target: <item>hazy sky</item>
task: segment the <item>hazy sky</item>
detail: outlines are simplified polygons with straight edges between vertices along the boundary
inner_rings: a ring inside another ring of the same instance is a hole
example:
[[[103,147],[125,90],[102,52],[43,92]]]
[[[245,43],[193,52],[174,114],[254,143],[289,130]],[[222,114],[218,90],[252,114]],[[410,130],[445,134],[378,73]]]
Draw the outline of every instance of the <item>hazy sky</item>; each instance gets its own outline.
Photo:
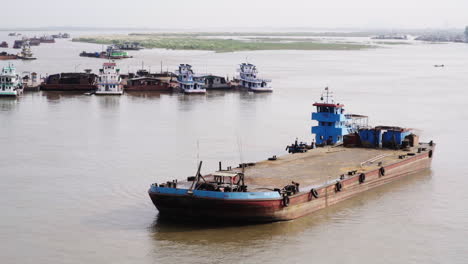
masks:
[[[370,28],[383,27],[392,28],[463,27],[468,24],[468,0],[318,0],[237,0],[233,1],[217,0],[126,0],[22,0],[16,1],[2,0],[1,7],[3,11],[0,20],[0,28],[13,27],[72,26],[109,27],[191,28],[220,27],[236,28],[241,27],[313,27],[317,28],[334,27],[363,27]]]

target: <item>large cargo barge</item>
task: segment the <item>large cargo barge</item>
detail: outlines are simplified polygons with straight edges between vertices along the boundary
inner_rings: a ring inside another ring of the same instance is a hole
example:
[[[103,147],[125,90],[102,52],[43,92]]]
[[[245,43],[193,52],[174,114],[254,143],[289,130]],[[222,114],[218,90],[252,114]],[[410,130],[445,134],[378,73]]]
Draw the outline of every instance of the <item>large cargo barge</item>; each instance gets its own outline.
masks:
[[[97,85],[98,75],[91,73],[88,69],[88,71],[81,73],[77,72],[67,73],[63,73],[55,74],[47,76],[44,82],[39,89],[46,91],[94,91],[97,89]]]
[[[435,147],[433,142],[419,144],[419,138],[409,130],[391,126],[368,127],[365,117],[360,115],[349,115],[344,113],[343,105],[332,102],[327,91],[325,99],[313,105],[318,108],[311,118],[319,123],[311,129],[315,135],[315,142],[310,145],[296,143],[289,147],[292,153],[281,157],[273,157],[257,163],[241,164],[236,168],[222,169],[221,164],[218,171],[207,175],[201,175],[201,161],[197,173],[183,181],[176,180],[160,184],[152,184],[149,190],[149,195],[161,216],[173,216],[181,218],[196,218],[206,220],[223,220],[241,222],[263,222],[291,220],[311,213],[349,198],[378,186],[394,181],[430,167]]]

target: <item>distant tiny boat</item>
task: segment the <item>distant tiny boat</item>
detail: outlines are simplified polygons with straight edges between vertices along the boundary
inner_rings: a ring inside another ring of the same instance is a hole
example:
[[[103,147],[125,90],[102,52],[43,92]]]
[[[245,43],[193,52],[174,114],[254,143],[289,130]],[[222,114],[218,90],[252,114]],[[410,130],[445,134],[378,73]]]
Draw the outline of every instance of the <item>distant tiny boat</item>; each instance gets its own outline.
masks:
[[[116,63],[112,62],[105,62],[103,66],[99,71],[97,87],[95,94],[98,95],[123,95],[123,86],[121,82],[120,69],[116,69]]]
[[[199,76],[195,76],[191,65],[187,64],[181,64],[180,63],[179,68],[176,72],[177,76],[177,80],[179,87],[184,93],[189,94],[202,94],[206,93],[206,89],[204,87],[205,83],[203,78]]]
[[[22,40],[15,40],[14,43],[13,47],[14,49],[18,49],[22,48],[24,41]]]
[[[437,64],[439,65],[434,65],[434,67],[445,67],[445,65],[443,64]]]
[[[240,86],[249,89],[250,91],[257,92],[272,92],[273,90],[270,84],[271,80],[267,79],[262,79],[257,77],[257,69],[255,65],[248,63],[242,63],[239,68],[238,71],[240,73],[239,77],[240,81]]]
[[[129,43],[131,42],[127,42],[125,43],[116,45],[118,49],[125,50],[140,50],[144,48],[137,42]]]
[[[55,40],[53,36],[44,36],[39,38],[40,42],[41,43],[55,43]]]

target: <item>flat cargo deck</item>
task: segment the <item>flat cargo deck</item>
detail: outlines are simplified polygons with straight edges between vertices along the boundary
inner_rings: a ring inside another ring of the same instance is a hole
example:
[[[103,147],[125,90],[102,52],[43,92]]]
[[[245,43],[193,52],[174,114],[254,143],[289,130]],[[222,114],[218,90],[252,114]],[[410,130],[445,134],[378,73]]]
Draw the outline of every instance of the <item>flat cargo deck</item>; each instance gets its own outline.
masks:
[[[268,160],[255,163],[255,166],[249,166],[245,168],[245,183],[249,187],[249,191],[261,191],[265,188],[281,188],[289,184],[293,181],[300,183],[300,186],[311,186],[324,184],[325,182],[337,179],[343,174],[347,175],[349,171],[357,171],[356,174],[380,168],[379,163],[384,166],[397,162],[400,156],[410,153],[417,153],[418,148],[424,148],[426,144],[422,144],[416,147],[406,150],[377,149],[369,148],[347,148],[342,146],[317,148],[304,153],[300,153],[290,154],[279,157],[273,161]],[[242,171],[239,167],[233,171]]]

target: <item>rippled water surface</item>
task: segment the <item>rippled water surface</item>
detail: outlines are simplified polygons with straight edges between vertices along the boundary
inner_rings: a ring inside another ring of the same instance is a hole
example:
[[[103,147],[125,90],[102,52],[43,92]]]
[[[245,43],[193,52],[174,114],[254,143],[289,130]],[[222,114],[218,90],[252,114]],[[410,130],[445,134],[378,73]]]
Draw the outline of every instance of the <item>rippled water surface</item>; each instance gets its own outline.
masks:
[[[27,93],[17,99],[0,98],[0,263],[267,263],[465,263],[468,255],[468,164],[466,160],[468,117],[468,44],[413,44],[358,51],[269,51],[222,53],[190,51],[145,50],[131,53],[135,58],[118,62],[123,72],[137,70],[143,62],[153,70],[160,70],[160,62],[171,71],[180,63],[191,63],[196,71],[233,76],[238,64],[246,59],[257,65],[263,77],[273,79],[274,94],[254,94],[243,92],[213,92],[200,96],[189,96],[178,94],[136,94],[117,97],[101,97],[49,92]],[[284,147],[296,137],[309,141],[312,105],[326,85],[332,88],[338,101],[344,103],[348,112],[369,115],[372,125],[400,125],[416,129],[424,141],[434,140],[438,145],[431,169],[371,191],[332,207],[294,221],[259,225],[233,226],[172,223],[160,219],[147,194],[149,184],[194,175],[198,158],[204,161],[203,173],[214,171],[219,160],[228,165],[264,159],[275,154],[284,154]],[[19,71],[36,71],[42,74],[91,68],[96,71],[103,60],[79,57],[78,52],[100,50],[102,46],[61,40],[55,44],[46,44],[32,48],[39,60],[30,62],[14,62]],[[446,64],[445,68],[434,68],[433,64]],[[10,40],[3,31],[0,38]]]

